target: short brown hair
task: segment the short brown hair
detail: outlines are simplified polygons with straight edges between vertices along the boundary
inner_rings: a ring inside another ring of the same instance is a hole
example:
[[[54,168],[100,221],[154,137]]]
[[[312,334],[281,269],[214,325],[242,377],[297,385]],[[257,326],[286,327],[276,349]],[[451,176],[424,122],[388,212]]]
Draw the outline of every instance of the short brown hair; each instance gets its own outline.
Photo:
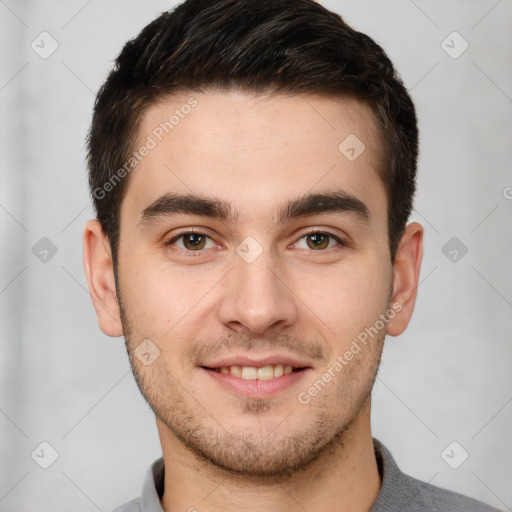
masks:
[[[164,96],[183,91],[236,90],[248,92],[299,94],[306,93],[355,97],[367,103],[375,114],[385,157],[379,171],[387,196],[389,246],[392,263],[411,211],[415,189],[418,146],[418,131],[414,105],[402,82],[382,48],[366,35],[351,28],[340,17],[312,0],[187,0],[173,10],[162,14],[142,30],[138,36],[125,44],[110,73],[98,93],[87,143],[90,190],[98,219],[111,245],[115,265],[119,241],[120,207],[127,186],[129,174],[114,183],[118,171],[124,167],[132,152],[141,118],[146,109]]]

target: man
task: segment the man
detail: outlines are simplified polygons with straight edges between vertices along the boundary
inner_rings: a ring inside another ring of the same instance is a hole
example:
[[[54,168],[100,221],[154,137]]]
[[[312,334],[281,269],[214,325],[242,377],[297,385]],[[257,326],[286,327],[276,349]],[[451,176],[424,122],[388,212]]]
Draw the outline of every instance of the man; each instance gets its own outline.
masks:
[[[494,510],[472,499],[418,481],[401,473],[387,449],[370,434],[370,397],[386,334],[397,336],[406,329],[414,308],[423,249],[423,228],[417,223],[407,224],[415,190],[418,131],[413,103],[382,49],[368,37],[351,29],[337,16],[311,0],[190,0],[163,14],[124,47],[97,98],[88,143],[89,182],[98,219],[87,222],[84,237],[84,265],[100,327],[108,336],[125,336],[128,354],[139,389],[155,413],[163,454],[148,470],[141,496],[118,511],[207,511],[230,510],[470,511]]]

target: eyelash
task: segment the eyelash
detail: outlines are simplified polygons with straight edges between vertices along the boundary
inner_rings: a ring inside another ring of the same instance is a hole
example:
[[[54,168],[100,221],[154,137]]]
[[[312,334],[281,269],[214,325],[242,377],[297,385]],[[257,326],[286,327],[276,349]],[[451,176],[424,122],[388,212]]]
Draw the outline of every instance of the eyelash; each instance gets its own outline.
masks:
[[[306,237],[311,235],[318,234],[324,235],[330,238],[335,240],[339,246],[345,247],[347,245],[345,243],[340,237],[329,232],[316,229],[313,229],[302,234],[298,239],[296,243]],[[188,230],[189,231],[184,231],[179,234],[174,236],[170,240],[165,243],[165,246],[171,246],[177,241],[187,235],[194,234],[204,237],[208,238],[211,240],[213,239],[204,233],[198,231]],[[179,251],[185,252],[192,257],[202,256],[205,250],[201,250],[193,251],[191,250],[178,248]],[[327,249],[322,249],[317,251],[310,249],[311,252],[325,252],[334,247]]]

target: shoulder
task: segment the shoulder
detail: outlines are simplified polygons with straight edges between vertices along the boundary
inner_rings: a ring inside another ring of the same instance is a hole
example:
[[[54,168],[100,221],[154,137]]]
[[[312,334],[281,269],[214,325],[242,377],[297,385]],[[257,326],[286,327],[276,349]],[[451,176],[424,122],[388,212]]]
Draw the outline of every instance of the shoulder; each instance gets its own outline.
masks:
[[[142,508],[141,507],[141,498],[139,497],[115,509],[113,512],[141,512]]]
[[[164,485],[165,468],[164,464],[163,457],[160,457],[151,464],[147,470],[143,482],[141,495],[129,502],[115,509],[113,512],[164,512],[161,506],[160,498],[163,493]]]
[[[484,503],[464,495],[423,482],[406,475],[404,475],[406,481],[412,490],[417,492],[418,496],[418,504],[422,503],[424,507],[429,507],[420,510],[427,510],[430,512],[500,512],[499,510]]]
[[[400,510],[410,512],[500,512],[499,510],[467,496],[432,485],[414,478],[402,472],[385,446],[374,438],[374,449],[382,479],[381,488],[371,512],[384,512]]]

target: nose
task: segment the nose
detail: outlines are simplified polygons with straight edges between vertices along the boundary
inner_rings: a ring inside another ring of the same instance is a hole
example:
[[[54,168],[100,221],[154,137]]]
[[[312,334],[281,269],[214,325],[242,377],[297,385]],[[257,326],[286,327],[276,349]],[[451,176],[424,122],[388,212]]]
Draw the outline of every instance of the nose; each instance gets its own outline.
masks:
[[[261,334],[270,329],[283,329],[292,325],[297,321],[298,310],[297,305],[297,298],[281,269],[281,265],[271,253],[269,249],[265,249],[255,261],[249,262],[235,253],[234,258],[234,268],[227,274],[223,289],[220,306],[218,312],[220,322],[235,332],[243,332],[247,334]]]

